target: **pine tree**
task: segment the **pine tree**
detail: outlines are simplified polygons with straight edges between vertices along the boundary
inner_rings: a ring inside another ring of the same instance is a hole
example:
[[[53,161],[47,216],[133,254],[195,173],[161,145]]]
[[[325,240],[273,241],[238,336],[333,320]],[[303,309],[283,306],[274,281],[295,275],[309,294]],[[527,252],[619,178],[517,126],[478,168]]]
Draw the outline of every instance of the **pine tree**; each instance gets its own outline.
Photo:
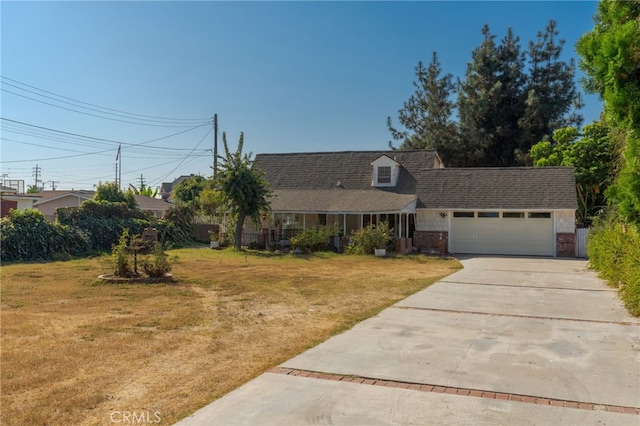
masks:
[[[581,108],[580,99],[575,83],[575,66],[573,60],[568,63],[559,59],[565,42],[557,39],[559,33],[556,28],[556,22],[552,19],[544,32],[538,32],[536,41],[530,42],[528,53],[530,68],[526,86],[526,107],[523,114],[517,123],[522,130],[519,140],[518,151],[523,161],[527,161],[525,157],[532,145],[540,141],[549,139],[557,129],[569,126],[580,126],[583,118],[576,112],[571,112],[572,106],[576,109]]]
[[[416,90],[414,94],[405,102],[402,109],[398,111],[400,124],[406,129],[401,131],[393,127],[390,116],[387,120],[387,125],[395,141],[402,141],[399,149],[436,149],[446,165],[454,163],[459,155],[457,131],[455,123],[451,119],[453,109],[455,105],[450,96],[455,90],[451,74],[442,75],[442,67],[437,57],[437,53],[433,51],[431,63],[426,69],[421,61],[415,68],[415,73],[417,80],[413,84]]]
[[[517,121],[523,109],[523,85],[525,77],[523,73],[524,59],[520,49],[519,41],[510,28],[499,46],[495,42],[495,35],[491,34],[489,26],[485,25],[482,31],[484,39],[481,45],[472,52],[472,62],[468,64],[465,81],[461,85],[458,101],[461,135],[467,147],[468,156],[465,166],[509,166],[515,163],[514,155],[519,132]]]

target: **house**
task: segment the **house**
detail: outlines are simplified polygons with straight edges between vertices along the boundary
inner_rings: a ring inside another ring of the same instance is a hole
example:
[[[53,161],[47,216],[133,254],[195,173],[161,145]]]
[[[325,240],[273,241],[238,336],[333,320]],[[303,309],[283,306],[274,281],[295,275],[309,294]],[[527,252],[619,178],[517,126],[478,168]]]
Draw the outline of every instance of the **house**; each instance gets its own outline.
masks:
[[[34,204],[34,208],[40,210],[48,221],[52,222],[55,221],[55,213],[57,208],[75,207],[79,207],[85,200],[92,199],[94,195],[94,191],[84,190],[53,190],[49,191],[43,191],[38,194],[42,198]]]
[[[260,154],[255,156],[255,166],[264,171],[272,190],[270,226],[281,238],[287,236],[286,229],[298,230],[319,225],[337,225],[346,237],[353,231],[370,224],[386,221],[390,224],[401,247],[424,252],[487,254],[532,255],[573,257],[575,252],[575,212],[577,207],[574,169],[563,167],[534,168],[530,167],[498,168],[444,168],[436,152],[423,150],[398,151],[356,151],[316,153]]]
[[[166,212],[173,204],[158,198],[153,198],[145,195],[137,194],[134,197],[136,202],[139,209],[145,211],[152,213],[154,217],[159,218],[163,218]]]
[[[11,187],[1,186],[0,189],[0,217],[8,216],[11,209],[20,210],[31,209],[40,198],[37,194],[19,194],[17,190]]]
[[[41,197],[38,201],[34,203],[34,207],[42,212],[47,220],[52,222],[55,221],[55,213],[57,208],[79,207],[84,201],[94,198],[95,191],[83,190],[57,190],[55,191],[45,191],[38,193]],[[153,198],[143,195],[138,194],[134,196],[139,209],[151,212],[156,218],[162,218],[168,209],[172,204],[160,199]]]

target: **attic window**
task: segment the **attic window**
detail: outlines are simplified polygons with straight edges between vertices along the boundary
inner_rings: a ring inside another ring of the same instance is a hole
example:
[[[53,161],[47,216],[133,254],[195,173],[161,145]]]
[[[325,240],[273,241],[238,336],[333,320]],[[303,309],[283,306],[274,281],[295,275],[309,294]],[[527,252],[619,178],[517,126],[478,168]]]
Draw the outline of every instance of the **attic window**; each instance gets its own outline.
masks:
[[[387,184],[391,183],[391,167],[389,166],[379,166],[378,168],[377,181],[378,184]]]

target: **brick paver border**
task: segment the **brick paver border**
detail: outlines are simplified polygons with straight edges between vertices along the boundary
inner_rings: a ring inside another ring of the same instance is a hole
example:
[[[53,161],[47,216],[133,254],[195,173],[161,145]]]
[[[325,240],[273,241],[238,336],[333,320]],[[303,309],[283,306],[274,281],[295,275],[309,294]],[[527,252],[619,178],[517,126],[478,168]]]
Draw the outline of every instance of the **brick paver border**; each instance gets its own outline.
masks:
[[[550,398],[528,395],[522,395],[475,389],[471,389],[420,383],[415,383],[350,375],[345,375],[323,372],[319,372],[281,367],[276,367],[268,370],[268,373],[296,376],[326,380],[347,382],[368,385],[398,388],[424,392],[442,393],[454,395],[511,401],[576,409],[592,411],[604,411],[635,415],[640,415],[640,407],[632,407],[591,403]]]

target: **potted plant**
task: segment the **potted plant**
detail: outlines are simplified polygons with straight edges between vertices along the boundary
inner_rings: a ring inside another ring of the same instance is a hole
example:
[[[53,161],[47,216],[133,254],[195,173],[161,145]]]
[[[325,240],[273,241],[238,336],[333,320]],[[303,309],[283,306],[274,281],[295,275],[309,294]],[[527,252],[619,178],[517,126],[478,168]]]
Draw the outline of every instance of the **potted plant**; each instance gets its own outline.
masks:
[[[356,254],[374,254],[380,257],[386,256],[386,249],[392,238],[392,229],[389,228],[387,222],[382,222],[377,225],[369,225],[351,234],[351,240],[348,252]]]
[[[210,241],[210,248],[215,249],[219,248],[220,246],[219,235],[219,231],[215,230],[217,231],[209,231]]]

